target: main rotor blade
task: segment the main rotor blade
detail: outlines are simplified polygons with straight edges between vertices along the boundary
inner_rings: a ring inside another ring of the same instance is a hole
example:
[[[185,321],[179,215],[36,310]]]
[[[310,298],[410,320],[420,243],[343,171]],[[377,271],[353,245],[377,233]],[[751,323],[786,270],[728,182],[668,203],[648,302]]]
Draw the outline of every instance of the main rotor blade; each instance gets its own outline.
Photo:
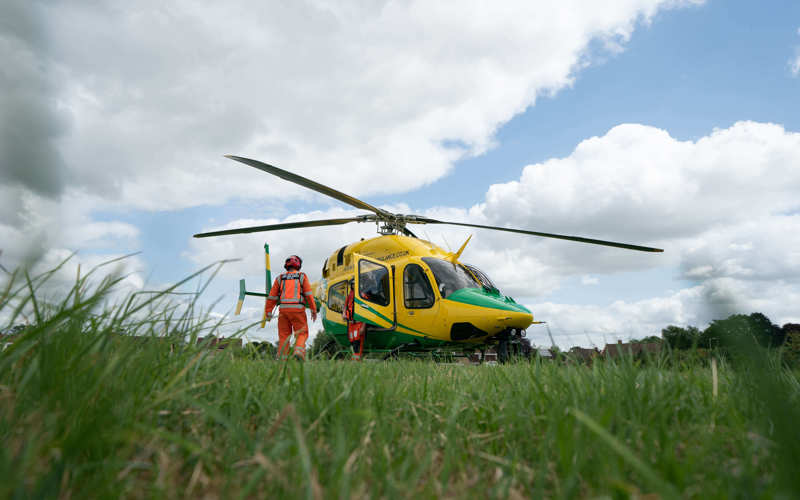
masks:
[[[663,252],[663,249],[648,247],[616,242],[588,238],[547,233],[525,230],[483,225],[456,222],[442,221],[421,217],[417,219],[417,223],[438,224],[445,224],[486,229],[496,230],[524,234],[579,242],[634,250],[648,252]]]
[[[309,221],[284,223],[224,230],[195,234],[194,237],[197,238],[258,232],[298,228],[338,225],[354,222],[363,221],[363,218],[340,218],[336,219],[329,219]]]
[[[256,160],[232,155],[225,155],[226,158],[232,159],[243,163],[286,180],[326,195],[355,207],[371,211],[379,215],[391,215],[389,212],[373,206],[356,198],[324,185],[298,175],[276,167]]]

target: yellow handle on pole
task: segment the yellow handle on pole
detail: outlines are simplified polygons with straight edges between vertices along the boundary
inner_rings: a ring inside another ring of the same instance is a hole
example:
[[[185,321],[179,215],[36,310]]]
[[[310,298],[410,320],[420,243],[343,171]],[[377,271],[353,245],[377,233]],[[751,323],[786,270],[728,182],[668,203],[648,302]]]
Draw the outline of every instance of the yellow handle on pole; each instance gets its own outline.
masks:
[[[271,288],[271,273],[269,253],[269,246],[266,242],[264,246],[265,254],[265,287],[266,295],[268,296],[270,292]],[[264,328],[266,323],[270,318],[267,317],[266,310],[266,301],[265,303],[265,308],[263,313],[260,327]],[[264,301],[268,300],[266,297]]]

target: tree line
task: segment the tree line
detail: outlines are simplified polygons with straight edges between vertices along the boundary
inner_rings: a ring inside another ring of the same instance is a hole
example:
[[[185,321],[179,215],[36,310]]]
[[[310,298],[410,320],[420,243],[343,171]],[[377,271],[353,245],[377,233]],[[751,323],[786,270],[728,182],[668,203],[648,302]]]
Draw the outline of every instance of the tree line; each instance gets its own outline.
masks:
[[[683,327],[672,325],[662,329],[662,339],[673,349],[679,350],[702,349],[720,349],[725,351],[731,343],[747,340],[754,340],[764,348],[784,348],[784,358],[794,360],[800,360],[800,324],[792,323],[786,323],[782,327],[772,323],[766,315],[756,312],[748,315],[742,314],[734,314],[725,319],[715,320],[705,329],[701,330],[694,326]]]

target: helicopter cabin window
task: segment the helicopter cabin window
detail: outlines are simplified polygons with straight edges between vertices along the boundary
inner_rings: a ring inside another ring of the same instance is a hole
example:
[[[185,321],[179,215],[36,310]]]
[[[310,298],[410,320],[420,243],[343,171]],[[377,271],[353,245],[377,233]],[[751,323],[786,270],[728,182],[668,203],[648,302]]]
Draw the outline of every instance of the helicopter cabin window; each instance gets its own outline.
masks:
[[[428,308],[434,305],[435,297],[431,285],[421,266],[414,264],[410,264],[405,267],[403,281],[405,307],[411,309]]]
[[[472,274],[459,264],[455,264],[441,259],[430,257],[423,257],[422,259],[431,269],[434,275],[440,293],[442,298],[446,298],[455,291],[465,288],[481,288],[481,284],[476,281]]]
[[[361,260],[358,267],[359,275],[359,294],[362,299],[383,306],[389,305],[390,301],[390,276],[387,267],[365,260]]]
[[[329,288],[327,304],[328,309],[334,312],[342,313],[346,299],[347,287],[347,281],[345,280],[333,285]]]
[[[343,265],[343,259],[346,246],[343,246],[338,250],[337,254],[336,263],[337,267]]]

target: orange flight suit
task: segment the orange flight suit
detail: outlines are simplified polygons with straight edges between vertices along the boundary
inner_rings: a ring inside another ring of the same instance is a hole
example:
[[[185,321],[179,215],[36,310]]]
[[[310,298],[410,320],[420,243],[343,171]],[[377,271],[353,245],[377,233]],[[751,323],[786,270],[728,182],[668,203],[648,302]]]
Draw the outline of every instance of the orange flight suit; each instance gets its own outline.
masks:
[[[290,269],[276,278],[268,295],[265,309],[266,315],[270,316],[275,306],[279,304],[278,329],[279,336],[278,353],[279,357],[283,359],[287,358],[290,352],[289,339],[293,331],[296,337],[294,352],[295,356],[305,360],[306,341],[309,335],[304,303],[312,310],[312,316],[316,316],[316,307],[312,294],[310,283],[305,273]]]

